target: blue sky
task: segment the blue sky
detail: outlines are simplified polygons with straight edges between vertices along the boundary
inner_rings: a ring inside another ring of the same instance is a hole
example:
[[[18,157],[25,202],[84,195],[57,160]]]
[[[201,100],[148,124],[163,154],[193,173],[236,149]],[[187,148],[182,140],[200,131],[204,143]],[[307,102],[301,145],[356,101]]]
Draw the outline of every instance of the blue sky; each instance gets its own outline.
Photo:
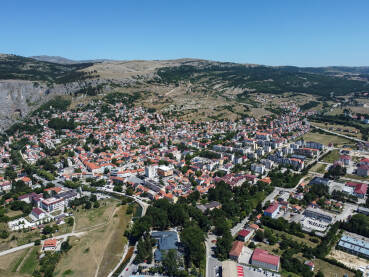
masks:
[[[33,0],[2,0],[0,22],[0,53],[9,53],[27,56],[44,54],[62,56],[74,59],[93,59],[97,58],[120,59],[170,59],[188,57],[227,61],[273,65],[323,66],[329,65],[369,66],[369,0],[344,1],[338,0],[261,0],[245,1],[169,0],[94,1],[74,0],[53,1]]]

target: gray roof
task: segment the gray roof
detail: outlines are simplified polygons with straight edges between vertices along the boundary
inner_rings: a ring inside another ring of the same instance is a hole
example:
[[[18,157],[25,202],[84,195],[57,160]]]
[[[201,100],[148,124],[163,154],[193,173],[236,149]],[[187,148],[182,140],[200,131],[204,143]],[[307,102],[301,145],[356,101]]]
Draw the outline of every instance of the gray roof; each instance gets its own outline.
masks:
[[[158,247],[160,250],[164,250],[177,249],[178,237],[176,232],[172,231],[164,231],[162,232],[152,232],[151,236],[156,239],[157,239],[158,244],[157,242]]]

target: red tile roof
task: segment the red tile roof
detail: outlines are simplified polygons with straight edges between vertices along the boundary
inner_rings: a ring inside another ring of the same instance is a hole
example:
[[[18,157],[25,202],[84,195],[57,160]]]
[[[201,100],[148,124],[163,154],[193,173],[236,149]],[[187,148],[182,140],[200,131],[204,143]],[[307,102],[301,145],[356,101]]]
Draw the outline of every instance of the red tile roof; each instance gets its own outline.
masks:
[[[229,253],[230,257],[231,256],[239,257],[241,253],[244,243],[240,241],[234,241],[232,247],[232,248]]]
[[[277,210],[279,206],[280,205],[276,202],[273,203],[264,211],[271,214]]]
[[[252,258],[253,261],[257,261],[265,263],[270,264],[277,266],[279,265],[280,257],[278,256],[272,255],[270,254],[266,251],[262,249],[258,248],[256,248],[253,253]]]

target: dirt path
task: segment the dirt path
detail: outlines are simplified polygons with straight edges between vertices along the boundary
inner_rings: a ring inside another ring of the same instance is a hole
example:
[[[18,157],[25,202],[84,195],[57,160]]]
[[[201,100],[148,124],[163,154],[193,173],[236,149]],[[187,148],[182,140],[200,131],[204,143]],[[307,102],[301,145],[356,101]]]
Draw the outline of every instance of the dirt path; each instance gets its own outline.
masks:
[[[106,243],[99,260],[101,261],[98,261],[97,257],[96,259],[97,265],[98,265],[95,273],[95,277],[99,277],[98,276],[100,270],[100,266],[103,260],[106,249],[108,245],[108,243]],[[113,211],[107,223],[105,224],[110,224],[110,223],[113,219],[113,217],[115,214],[121,207],[116,207]],[[113,233],[111,230],[108,236],[106,241],[108,242],[110,241],[113,234]]]

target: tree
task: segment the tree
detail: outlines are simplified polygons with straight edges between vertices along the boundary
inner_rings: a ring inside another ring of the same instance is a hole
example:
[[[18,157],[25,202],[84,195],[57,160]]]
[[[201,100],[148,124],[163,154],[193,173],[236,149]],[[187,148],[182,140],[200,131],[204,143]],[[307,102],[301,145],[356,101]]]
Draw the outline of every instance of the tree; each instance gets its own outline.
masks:
[[[141,263],[145,261],[148,263],[151,263],[152,259],[152,243],[151,238],[149,234],[146,234],[145,236],[138,241],[137,248],[137,254],[135,259],[135,263]]]
[[[200,227],[196,225],[192,225],[192,226],[185,227],[181,233],[181,240],[184,246],[186,263],[190,265],[192,261],[195,265],[195,266],[199,267],[200,263],[203,258],[205,254],[205,249],[204,244],[205,236],[204,232],[200,229]]]
[[[94,201],[93,208],[99,208],[100,206],[99,202],[97,200],[95,203]]]
[[[221,238],[217,240],[216,245],[215,254],[220,260],[224,260],[228,258],[228,254],[232,247],[233,238],[229,229],[227,229]]]
[[[70,226],[73,226],[74,224],[74,218],[73,217],[69,217],[67,220],[67,224]]]
[[[324,276],[323,272],[319,270],[315,276],[318,277],[324,277]]]
[[[61,251],[65,252],[69,251],[71,247],[68,241],[64,241],[63,243],[62,241],[61,247]]]
[[[162,264],[167,275],[171,277],[177,276],[178,267],[177,260],[177,251],[173,249],[170,249],[166,254],[163,260]]]
[[[9,237],[9,232],[6,230],[1,230],[0,233],[0,238],[5,239]]]
[[[91,207],[92,206],[90,201],[87,201],[85,205],[85,209],[90,209]]]
[[[43,228],[43,234],[48,235],[46,234],[51,234],[53,232],[53,228],[51,226],[47,225]]]

